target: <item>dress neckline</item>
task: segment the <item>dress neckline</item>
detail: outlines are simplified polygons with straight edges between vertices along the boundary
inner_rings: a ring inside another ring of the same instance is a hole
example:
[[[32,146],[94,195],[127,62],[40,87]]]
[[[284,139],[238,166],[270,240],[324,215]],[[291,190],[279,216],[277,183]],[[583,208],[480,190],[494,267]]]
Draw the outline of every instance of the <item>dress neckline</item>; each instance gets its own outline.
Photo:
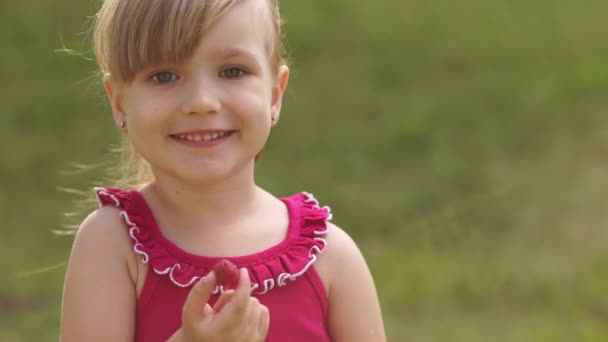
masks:
[[[142,214],[146,220],[150,232],[156,241],[177,258],[194,266],[203,267],[213,267],[220,259],[229,259],[240,267],[246,267],[255,264],[262,263],[279,255],[290,247],[293,242],[297,239],[299,235],[300,219],[299,210],[290,198],[280,198],[287,208],[288,214],[288,228],[286,236],[281,242],[257,252],[248,254],[232,256],[208,256],[191,253],[184,250],[164,235],[159,226],[153,211],[149,204],[143,195],[139,190],[132,190],[135,200],[139,203],[139,207],[143,210]]]
[[[281,199],[286,204],[289,214],[289,222],[288,233],[283,241],[262,251],[253,254],[224,258],[230,260],[240,267],[247,268],[252,284],[252,293],[264,294],[276,287],[282,287],[298,279],[310,269],[327,246],[326,236],[329,229],[327,222],[333,217],[328,206],[321,207],[312,194],[303,191]],[[104,188],[98,187],[95,191],[100,206],[111,205],[120,209],[120,215],[128,230],[134,252],[141,257],[141,263],[150,264],[150,269],[157,274],[165,276],[175,285],[182,288],[189,287],[212,270],[215,263],[225,257],[210,257],[191,254],[181,249],[163,235],[160,231],[150,207],[138,190],[125,190],[117,188]],[[215,290],[221,292],[223,288],[219,287]]]

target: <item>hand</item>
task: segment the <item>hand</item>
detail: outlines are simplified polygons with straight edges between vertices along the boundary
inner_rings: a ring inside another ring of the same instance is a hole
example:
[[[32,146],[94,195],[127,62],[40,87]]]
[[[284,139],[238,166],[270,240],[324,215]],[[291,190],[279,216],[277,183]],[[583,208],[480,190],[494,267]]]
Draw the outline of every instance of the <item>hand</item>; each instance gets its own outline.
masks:
[[[182,318],[182,327],[169,341],[204,342],[210,341],[217,342],[263,342],[268,332],[269,320],[269,313],[267,308],[258,301],[256,297],[251,297],[251,283],[246,269],[241,269],[238,287],[233,291],[228,291],[222,294],[213,308],[207,303],[216,285],[216,275],[212,272],[195,284],[189,294],[183,307]]]

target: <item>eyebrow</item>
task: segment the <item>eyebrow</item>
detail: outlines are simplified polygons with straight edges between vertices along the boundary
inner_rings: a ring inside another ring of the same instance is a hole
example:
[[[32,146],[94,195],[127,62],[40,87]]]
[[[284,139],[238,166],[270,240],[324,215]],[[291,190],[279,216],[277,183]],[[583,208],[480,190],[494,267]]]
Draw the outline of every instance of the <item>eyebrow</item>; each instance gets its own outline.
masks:
[[[248,50],[241,48],[235,47],[232,47],[221,50],[218,54],[218,55],[224,58],[230,58],[235,57],[242,56],[253,59],[257,61],[260,57],[258,55]]]

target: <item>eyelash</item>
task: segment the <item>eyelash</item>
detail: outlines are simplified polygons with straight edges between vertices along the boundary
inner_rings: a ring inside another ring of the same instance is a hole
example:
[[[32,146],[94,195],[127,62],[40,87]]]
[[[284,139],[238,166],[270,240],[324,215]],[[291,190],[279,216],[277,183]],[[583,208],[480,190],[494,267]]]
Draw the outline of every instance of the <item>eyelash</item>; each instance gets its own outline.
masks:
[[[162,71],[156,73],[152,75],[150,79],[154,82],[160,84],[164,84],[179,80],[179,76],[175,73],[170,71]],[[232,66],[234,67],[229,67],[224,69],[220,72],[220,76],[229,79],[239,79],[248,74],[247,71],[240,67]],[[171,80],[167,81],[161,81],[157,78],[162,74],[171,74]],[[226,73],[228,71],[232,71],[235,70],[238,72],[238,76],[227,76]]]
[[[160,84],[171,83],[169,82],[175,81],[179,79],[179,77],[176,73],[168,71],[161,71],[156,73],[151,76],[151,80],[156,83]],[[158,76],[162,74],[171,74],[171,79],[172,80],[163,82],[158,80]]]
[[[223,76],[229,79],[237,79],[241,78],[246,75],[247,75],[247,71],[240,67],[234,66],[230,67],[229,67],[222,70],[221,75],[225,75],[227,71],[231,70],[235,70],[239,72],[238,76],[235,77]]]

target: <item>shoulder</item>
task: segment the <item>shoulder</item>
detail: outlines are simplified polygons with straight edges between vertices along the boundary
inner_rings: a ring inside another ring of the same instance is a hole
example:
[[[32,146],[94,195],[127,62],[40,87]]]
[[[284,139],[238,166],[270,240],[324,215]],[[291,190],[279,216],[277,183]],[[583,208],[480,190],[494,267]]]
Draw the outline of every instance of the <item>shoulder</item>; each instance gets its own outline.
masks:
[[[122,254],[123,256],[132,254],[129,232],[127,222],[129,218],[127,211],[131,216],[137,207],[134,197],[134,192],[116,188],[109,188],[99,187],[94,189],[99,208],[90,213],[82,223],[78,229],[76,235],[75,244],[94,241],[98,248],[113,246],[112,251]]]
[[[327,222],[327,232],[325,236],[326,246],[323,252],[319,256],[316,267],[325,285],[327,291],[330,296],[336,284],[348,274],[354,272],[351,268],[356,267],[360,273],[361,268],[367,268],[363,255],[359,248],[351,236],[340,227],[330,222]]]
[[[136,269],[136,259],[133,254],[129,236],[127,228],[121,216],[121,209],[116,207],[108,206],[103,206],[88,215],[77,230],[72,249],[72,258],[86,258],[89,263],[94,264],[112,259],[118,262],[123,262],[130,274],[133,275]]]
[[[124,223],[121,218],[121,209],[109,206],[103,206],[89,214],[84,220],[76,232],[76,236],[75,243],[86,243],[91,240],[104,244],[109,242],[112,243],[119,243],[124,240],[124,237],[128,237]]]

